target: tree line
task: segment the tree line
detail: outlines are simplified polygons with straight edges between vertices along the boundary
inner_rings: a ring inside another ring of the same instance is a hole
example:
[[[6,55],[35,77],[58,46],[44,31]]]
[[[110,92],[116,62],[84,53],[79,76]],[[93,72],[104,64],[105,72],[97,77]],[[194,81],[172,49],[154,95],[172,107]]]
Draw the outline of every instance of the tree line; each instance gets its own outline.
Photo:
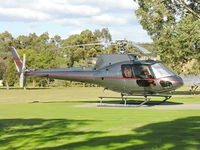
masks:
[[[12,59],[11,53],[9,49],[12,45],[16,48],[21,58],[23,54],[26,54],[26,67],[36,69],[60,68],[71,67],[80,67],[84,66],[88,67],[93,65],[88,63],[88,60],[92,58],[98,58],[101,54],[105,54],[118,53],[118,49],[117,46],[111,46],[105,49],[102,45],[91,46],[67,47],[69,46],[92,43],[112,42],[112,36],[107,28],[99,29],[93,32],[89,30],[83,30],[80,34],[76,34],[72,35],[65,39],[63,39],[57,35],[51,38],[47,32],[40,35],[36,35],[35,33],[31,33],[27,36],[21,35],[15,38],[12,35],[12,34],[6,31],[0,34],[0,80],[3,80],[3,84],[8,87],[11,86],[18,86],[19,82],[19,76],[15,75],[16,69]],[[31,86],[51,86],[68,85],[72,82],[64,81],[55,83],[54,80],[50,80],[42,78],[36,77],[28,77],[25,83]],[[128,50],[130,52],[136,52],[133,48]]]
[[[141,44],[145,47],[152,50],[159,55],[161,60],[179,74],[200,74],[200,16],[199,18],[200,10],[200,5],[199,0],[189,0],[186,2],[182,0],[164,0],[160,1],[150,0],[137,0],[139,7],[136,11],[136,14],[141,24],[151,37],[154,43],[149,44]],[[67,67],[90,66],[87,61],[90,58],[96,58],[103,54],[118,53],[117,47],[113,46],[106,48],[99,46],[76,47],[60,48],[66,46],[91,43],[108,42],[112,41],[112,36],[108,29],[104,28],[93,31],[85,30],[78,34],[72,35],[65,39],[63,39],[59,36],[50,37],[48,33],[44,33],[40,35],[36,35],[35,33],[31,33],[27,36],[21,35],[15,38],[7,31],[0,34],[0,80],[3,80],[4,85],[13,86],[18,84],[19,77],[15,75],[16,70],[9,51],[9,47],[13,46],[17,49],[21,56],[25,52],[27,56],[27,60],[26,64],[27,68],[54,68]],[[45,79],[29,77],[27,81],[28,84],[32,84],[34,86],[42,86],[50,82]],[[132,47],[127,52],[139,54]],[[53,87],[55,82],[51,81]],[[63,82],[67,85],[69,82]]]
[[[47,32],[40,35],[39,36],[34,33],[30,33],[28,36],[22,35],[15,38],[12,35],[12,34],[6,31],[0,34],[0,80],[3,80],[3,84],[7,86],[13,86],[18,84],[19,77],[15,75],[16,70],[12,58],[9,48],[13,45],[17,50],[21,57],[25,53],[27,57],[26,62],[26,68],[53,68],[70,67],[85,66],[89,66],[86,59],[97,57],[103,53],[109,53],[110,49],[102,50],[102,46],[75,47],[69,48],[61,48],[63,47],[73,45],[92,43],[98,43],[103,41],[106,42],[110,42],[112,39],[111,35],[108,29],[104,28],[100,30],[98,29],[93,32],[89,30],[85,30],[78,34],[72,35],[65,39],[61,39],[61,37],[57,35],[51,38]],[[39,78],[33,78],[29,77],[31,78],[27,78],[27,84],[31,83],[35,86],[42,86],[46,84],[47,80]]]
[[[180,74],[200,74],[200,0],[137,0],[139,7],[136,11],[136,14],[142,26],[146,30],[153,40],[155,46],[154,48],[160,57],[163,62],[169,65],[172,69],[176,71]]]

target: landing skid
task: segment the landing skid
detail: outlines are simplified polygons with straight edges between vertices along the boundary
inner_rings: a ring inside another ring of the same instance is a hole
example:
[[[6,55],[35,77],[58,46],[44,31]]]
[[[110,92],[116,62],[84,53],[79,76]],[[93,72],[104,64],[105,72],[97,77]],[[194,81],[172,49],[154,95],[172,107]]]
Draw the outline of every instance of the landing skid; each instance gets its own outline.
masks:
[[[162,97],[166,98],[162,101],[156,104],[158,104],[158,105],[163,103],[165,102],[173,96],[167,95],[144,95],[146,96],[142,95],[136,95],[139,96],[144,96],[144,98],[138,97],[128,97],[123,95],[125,94],[121,94],[121,97],[99,97],[100,101],[99,106],[105,106],[106,103],[103,103],[103,99],[122,99],[120,100],[124,101],[124,106],[127,106],[127,101],[130,100],[138,100],[140,99],[145,100],[136,106],[136,107],[140,107],[147,103],[152,99],[148,97]]]

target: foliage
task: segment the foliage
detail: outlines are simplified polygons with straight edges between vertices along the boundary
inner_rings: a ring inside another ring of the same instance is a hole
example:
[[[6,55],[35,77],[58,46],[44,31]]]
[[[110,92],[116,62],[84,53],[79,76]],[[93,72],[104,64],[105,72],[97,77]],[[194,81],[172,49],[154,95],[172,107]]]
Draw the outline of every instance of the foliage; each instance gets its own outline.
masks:
[[[10,33],[6,32],[5,32],[1,34],[0,35],[0,50],[1,48],[0,55],[0,78],[4,80],[4,84],[8,82],[8,85],[13,86],[18,83],[18,79],[15,74],[16,70],[13,63],[10,51],[9,52],[9,47],[12,46],[16,47],[22,59],[22,57],[23,53],[27,54],[27,59],[26,64],[27,68],[55,68],[60,67],[60,66],[64,59],[58,48],[62,39],[58,36],[56,36],[52,38],[49,37],[48,33],[45,33],[39,36],[33,33],[34,34],[29,34],[29,36],[25,36],[23,35],[18,37],[14,39]],[[41,79],[37,78],[36,81],[36,85],[43,85],[46,81],[45,79]],[[33,79],[29,77],[27,83],[29,83],[33,81]]]
[[[109,32],[108,28],[104,28],[101,30],[97,29],[99,30],[95,30],[94,34],[95,38],[96,36],[98,40],[102,42],[111,42],[112,41],[112,37],[110,33]]]
[[[148,31],[148,33],[152,38],[155,44],[155,48],[163,61],[166,63],[179,73],[200,73],[200,65],[196,65],[200,63],[200,18],[194,14],[199,14],[200,8],[199,10],[199,5],[200,5],[198,0],[188,0],[187,5],[183,5],[184,1],[180,0],[154,1],[156,0],[138,0],[139,8],[136,12],[139,19],[144,29]],[[183,3],[178,6],[181,2]]]
[[[98,30],[93,33],[92,31],[88,30],[82,31],[80,34],[72,35],[68,38],[67,39],[62,41],[62,46],[65,47],[63,51],[67,57],[67,61],[66,59],[67,65],[69,67],[78,66],[83,64],[87,64],[86,66],[88,66],[87,62],[88,59],[91,58],[95,58],[99,56],[102,52],[102,46],[91,46],[83,47],[85,46],[73,47],[67,47],[70,46],[82,44],[95,43],[100,43],[99,39],[100,40],[105,41],[110,40],[111,35],[110,35],[109,31],[105,29],[104,31],[102,28],[102,31]],[[108,37],[109,39],[106,38]]]
[[[4,79],[3,80],[4,85],[8,86],[9,85],[13,85],[13,83],[9,82],[10,80],[9,81],[9,76],[10,70],[9,72],[10,67],[9,67],[11,63],[10,64],[11,60],[11,55],[8,51],[8,49],[11,44],[13,40],[13,38],[11,34],[6,31],[1,34],[0,35],[0,57],[1,55],[0,60],[0,80]]]
[[[26,54],[26,67],[35,69],[39,68],[43,69],[44,68],[74,67],[85,66],[90,66],[87,61],[90,58],[95,58],[99,56],[99,55],[103,53],[102,46],[91,46],[85,47],[81,46],[76,48],[75,47],[62,49],[61,46],[65,46],[90,43],[98,43],[101,41],[107,41],[107,42],[111,40],[111,35],[108,29],[104,29],[100,30],[93,32],[89,30],[82,31],[81,34],[72,35],[63,41],[60,36],[56,35],[54,37],[50,38],[47,32],[40,35],[39,36],[34,33],[30,33],[28,36],[22,35],[18,36],[17,38],[13,38],[10,33],[6,32],[0,34],[0,79],[3,79],[8,85],[13,86],[18,83],[18,78],[15,74],[16,70],[13,64],[11,54],[9,51],[9,46],[14,46],[18,51],[21,58],[24,53]],[[47,86],[49,80],[42,78],[36,78],[31,77],[27,78],[27,84],[32,83],[33,86]],[[54,82],[51,79],[50,82]]]

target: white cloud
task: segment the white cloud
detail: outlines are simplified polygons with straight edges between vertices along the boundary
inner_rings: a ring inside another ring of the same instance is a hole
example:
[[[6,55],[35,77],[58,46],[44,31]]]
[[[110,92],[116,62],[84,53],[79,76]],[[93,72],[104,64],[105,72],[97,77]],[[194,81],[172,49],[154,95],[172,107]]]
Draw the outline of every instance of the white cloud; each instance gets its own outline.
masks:
[[[68,24],[77,26],[81,26],[83,24],[79,21],[81,20],[74,19],[70,19],[66,18],[67,19],[63,18],[65,19],[57,19],[53,21],[57,24],[59,24],[63,25]]]
[[[47,12],[52,15],[61,17],[60,16],[64,17],[66,15],[78,16],[82,17],[83,16],[92,16],[97,14],[100,13],[100,9],[97,7],[92,7],[88,5],[74,5],[70,4],[67,2],[62,1],[46,0],[40,0],[38,4],[33,8],[41,11]],[[68,17],[70,16],[66,16]]]
[[[87,3],[89,5],[97,6],[104,10],[106,9],[107,10],[111,10],[116,9],[114,10],[119,11],[119,9],[134,10],[138,8],[138,4],[134,2],[132,1],[134,0],[122,0],[124,1],[118,0],[73,0],[75,1],[69,0],[64,0],[67,2],[73,4],[85,4]]]
[[[100,0],[49,0],[0,0],[1,3],[0,8],[0,18],[4,20],[8,20],[21,21],[24,19],[25,23],[27,21],[34,21],[39,20],[37,21],[56,20],[62,20],[72,18],[81,19],[85,17],[93,17],[92,19],[97,21],[99,20],[103,23],[107,23],[109,18],[107,14],[106,16],[105,15],[105,10],[107,10],[107,13],[119,13],[120,10],[124,10],[123,11],[137,8],[137,5],[131,0],[108,0],[104,1]],[[116,19],[112,17],[110,17],[111,20],[117,23],[121,22],[122,24],[123,20],[124,19]],[[104,16],[107,17],[103,21],[103,16]],[[98,16],[95,20],[93,16]],[[61,22],[57,21],[55,21],[59,23]]]
[[[91,22],[92,21],[97,24],[108,25],[106,26],[114,25],[118,25],[116,26],[121,25],[125,25],[129,22],[128,21],[126,18],[122,18],[114,17],[110,15],[106,14],[102,14],[98,16],[94,16],[91,18]]]
[[[69,34],[79,33],[86,28],[92,30],[108,27],[112,32],[114,37],[123,37],[127,36],[129,37],[133,36],[137,38],[140,34],[142,39],[146,35],[141,28],[133,32],[129,32],[128,29],[134,29],[136,23],[138,26],[138,22],[134,14],[134,10],[138,8],[138,5],[131,0],[0,0],[0,23],[3,22],[13,22],[23,23],[24,27],[29,28],[33,32],[39,33],[46,32],[57,34],[56,31],[65,36]],[[3,26],[0,30],[8,30],[7,28],[3,29]],[[138,36],[132,35],[136,33]]]
[[[11,20],[16,21],[20,20],[18,21],[35,20],[41,21],[49,20],[51,17],[49,15],[42,12],[31,10],[24,8],[0,8],[0,18],[4,20]]]

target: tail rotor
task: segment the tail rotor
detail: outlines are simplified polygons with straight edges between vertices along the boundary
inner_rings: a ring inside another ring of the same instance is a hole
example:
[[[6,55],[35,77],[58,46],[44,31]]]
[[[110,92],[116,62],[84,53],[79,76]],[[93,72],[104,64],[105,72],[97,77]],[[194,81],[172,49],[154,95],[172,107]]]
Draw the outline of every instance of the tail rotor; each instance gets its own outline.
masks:
[[[24,53],[23,57],[23,61],[22,62],[15,48],[13,47],[10,48],[10,49],[12,53],[13,59],[15,63],[17,70],[20,75],[20,88],[24,88],[25,87],[25,83],[26,75],[25,77],[26,69],[26,65],[25,67],[26,63],[26,57]]]

